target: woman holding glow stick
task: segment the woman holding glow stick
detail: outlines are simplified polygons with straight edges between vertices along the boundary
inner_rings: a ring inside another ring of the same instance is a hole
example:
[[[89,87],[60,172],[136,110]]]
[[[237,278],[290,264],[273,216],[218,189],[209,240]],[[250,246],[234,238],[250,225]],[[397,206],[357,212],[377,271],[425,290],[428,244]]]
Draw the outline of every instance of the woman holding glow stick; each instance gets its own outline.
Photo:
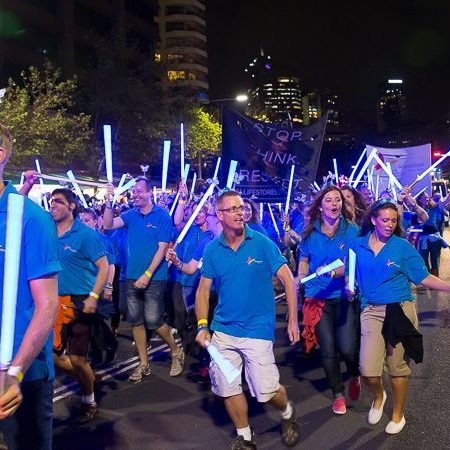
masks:
[[[357,316],[354,304],[348,302],[345,293],[344,268],[340,267],[323,276],[315,278],[305,284],[305,299],[303,307],[304,318],[302,322],[305,326],[302,335],[305,339],[306,352],[318,341],[320,345],[322,362],[328,382],[334,397],[332,409],[335,414],[346,414],[345,389],[342,379],[338,350],[344,359],[350,376],[349,393],[351,400],[357,400],[360,393],[360,386],[357,353]],[[302,234],[302,240],[300,244],[300,261],[297,276],[297,280],[317,271],[338,258],[344,260],[347,253],[349,242],[358,235],[358,228],[351,223],[351,216],[344,207],[344,196],[337,186],[328,186],[318,193],[309,210],[309,220]],[[317,323],[312,317],[321,317]]]

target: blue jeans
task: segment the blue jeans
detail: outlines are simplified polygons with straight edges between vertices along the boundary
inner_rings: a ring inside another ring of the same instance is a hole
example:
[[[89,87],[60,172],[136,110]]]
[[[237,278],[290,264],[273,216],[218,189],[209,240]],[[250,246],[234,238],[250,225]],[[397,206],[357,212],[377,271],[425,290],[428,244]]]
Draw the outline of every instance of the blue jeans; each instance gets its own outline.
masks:
[[[355,302],[351,303],[346,299],[335,298],[326,300],[322,313],[322,317],[316,328],[321,354],[322,363],[324,368],[328,383],[333,392],[334,396],[345,393],[345,388],[342,379],[339,354],[341,355],[346,364],[349,376],[359,376],[358,357],[357,321],[359,316],[356,312],[357,305]]]
[[[0,430],[4,435],[8,450],[51,450],[52,446],[53,395],[53,380],[43,379],[22,383],[21,388],[23,399],[22,403],[13,416],[0,421]]]

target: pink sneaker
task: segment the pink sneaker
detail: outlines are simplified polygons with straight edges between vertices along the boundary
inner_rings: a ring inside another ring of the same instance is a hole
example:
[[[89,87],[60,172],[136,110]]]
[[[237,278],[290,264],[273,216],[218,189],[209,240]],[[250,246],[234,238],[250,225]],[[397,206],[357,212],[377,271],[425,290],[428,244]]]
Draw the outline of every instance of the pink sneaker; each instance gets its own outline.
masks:
[[[345,398],[343,397],[336,397],[334,401],[332,407],[332,409],[335,414],[342,415],[346,413],[346,405]]]
[[[360,377],[351,377],[349,383],[348,389],[349,397],[352,401],[356,401],[359,399],[361,392],[361,386]]]

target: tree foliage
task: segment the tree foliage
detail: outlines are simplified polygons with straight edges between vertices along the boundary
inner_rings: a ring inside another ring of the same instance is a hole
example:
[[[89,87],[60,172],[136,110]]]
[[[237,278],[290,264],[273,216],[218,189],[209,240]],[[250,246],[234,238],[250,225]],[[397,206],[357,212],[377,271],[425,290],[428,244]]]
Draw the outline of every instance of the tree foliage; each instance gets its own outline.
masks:
[[[31,67],[26,71],[21,72],[20,80],[9,80],[5,95],[0,101],[0,123],[10,128],[13,138],[13,156],[11,160],[11,165],[18,168],[29,168],[34,158],[41,157],[46,167],[67,167],[68,163],[79,167],[89,154],[92,132],[89,124],[90,116],[84,113],[73,113],[75,105],[74,96],[77,89],[77,79],[63,80],[61,70],[54,67],[48,60],[41,68]]]

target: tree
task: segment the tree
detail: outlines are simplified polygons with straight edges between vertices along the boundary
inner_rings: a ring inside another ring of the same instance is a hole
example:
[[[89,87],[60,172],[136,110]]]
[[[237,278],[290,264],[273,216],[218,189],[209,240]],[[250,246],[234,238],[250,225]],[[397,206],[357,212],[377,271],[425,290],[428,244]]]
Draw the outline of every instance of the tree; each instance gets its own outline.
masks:
[[[42,159],[46,167],[67,167],[69,162],[71,167],[83,167],[89,154],[92,132],[89,124],[90,116],[83,113],[74,113],[74,95],[77,89],[77,79],[63,80],[61,70],[53,66],[50,62],[46,61],[41,68],[31,66],[27,71],[22,71],[20,81],[9,80],[5,95],[0,101],[0,123],[10,128],[13,138],[14,153],[11,162],[13,167],[20,168],[30,167],[33,159],[38,157]]]

